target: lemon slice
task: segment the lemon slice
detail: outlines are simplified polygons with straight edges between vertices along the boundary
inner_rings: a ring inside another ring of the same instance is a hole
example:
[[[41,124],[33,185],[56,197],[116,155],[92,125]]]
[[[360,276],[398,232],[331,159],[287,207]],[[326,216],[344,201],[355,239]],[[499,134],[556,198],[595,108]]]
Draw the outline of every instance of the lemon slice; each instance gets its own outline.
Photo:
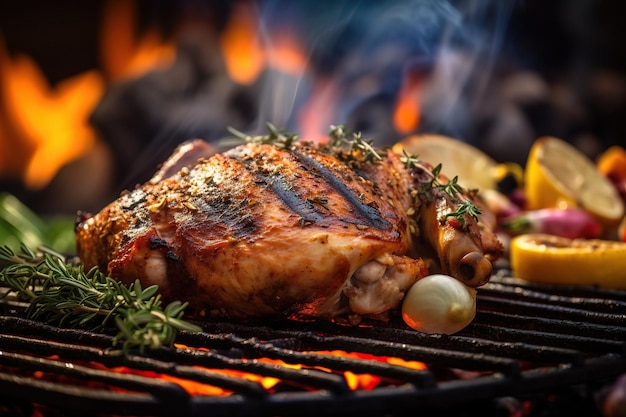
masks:
[[[551,284],[584,285],[615,289],[626,289],[626,243],[614,241],[594,239],[569,239],[547,234],[525,234],[512,239],[510,247],[510,259],[512,272],[515,276],[530,281]]]
[[[555,137],[544,136],[538,139],[533,143],[528,156],[525,168],[525,191],[527,199],[527,208],[531,210],[552,207],[564,208],[569,207],[579,207],[594,215],[604,226],[616,226],[624,215],[624,205],[619,194],[611,182],[599,172],[594,162],[580,151],[568,143]]]
[[[493,189],[497,187],[494,175],[498,163],[485,153],[472,145],[457,139],[437,134],[421,134],[409,136],[395,144],[391,149],[401,155],[403,150],[412,155],[416,155],[421,160],[436,165],[442,163],[442,174],[451,179],[458,175],[458,183],[465,188],[482,190],[487,189]]]

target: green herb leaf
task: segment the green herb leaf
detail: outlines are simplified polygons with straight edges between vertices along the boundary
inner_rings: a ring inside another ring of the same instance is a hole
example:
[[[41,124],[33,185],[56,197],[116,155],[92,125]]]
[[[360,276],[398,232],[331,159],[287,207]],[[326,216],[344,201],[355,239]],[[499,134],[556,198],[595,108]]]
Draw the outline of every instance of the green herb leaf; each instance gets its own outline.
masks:
[[[266,124],[269,134],[265,135],[252,136],[239,131],[231,127],[226,128],[234,137],[247,143],[270,144],[283,148],[289,148],[298,138],[297,134],[287,132],[278,128],[271,123],[267,122]]]
[[[329,142],[329,148],[334,151],[336,155],[345,161],[372,163],[383,159],[381,155],[376,151],[371,140],[365,140],[362,136],[360,132],[351,132],[342,125],[336,126],[332,125],[329,130],[330,141]]]
[[[122,343],[124,352],[136,347],[142,352],[147,348],[153,349],[173,343],[179,330],[194,332],[201,331],[200,327],[181,319],[187,304],[176,301],[163,308],[157,285],[142,289],[139,279],[130,285],[126,285],[107,276],[94,267],[86,273],[80,264],[70,263],[61,255],[43,247],[37,253],[22,243],[18,254],[7,246],[0,247],[0,303],[13,293],[18,301],[29,303],[25,311],[28,318],[62,326],[87,328],[93,331],[105,330],[113,318],[118,330],[113,344]]]
[[[464,194],[464,189],[458,182],[458,175],[443,184],[439,179],[442,169],[442,164],[440,163],[430,170],[429,179],[419,183],[417,190],[417,195],[430,201],[437,197],[437,192],[441,192],[454,199],[458,198],[459,194]],[[474,220],[478,221],[478,215],[482,213],[479,208],[470,200],[465,200],[460,203],[455,211],[446,214],[444,220],[451,217],[458,219],[460,221],[462,228],[466,228],[466,215],[470,215]],[[404,163],[408,169],[423,169],[417,156],[410,154],[403,149],[403,154],[399,159]],[[417,213],[419,208],[420,201],[418,199],[414,204],[412,212]]]
[[[476,221],[478,221],[478,215],[482,213],[479,208],[470,201],[466,200],[460,204],[454,212],[447,213],[445,217],[446,219],[452,217],[458,219],[461,223],[462,228],[466,227],[465,215],[470,215]]]

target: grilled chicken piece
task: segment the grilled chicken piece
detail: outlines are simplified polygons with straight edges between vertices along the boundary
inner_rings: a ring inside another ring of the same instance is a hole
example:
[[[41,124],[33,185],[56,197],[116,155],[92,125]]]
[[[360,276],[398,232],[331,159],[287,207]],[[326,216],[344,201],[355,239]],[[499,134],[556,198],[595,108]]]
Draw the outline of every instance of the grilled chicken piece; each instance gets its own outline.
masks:
[[[185,154],[206,146],[197,142],[178,150],[150,182],[123,195],[96,215],[83,215],[77,224],[77,253],[87,268],[97,266],[114,278],[130,283],[139,277],[144,285],[158,284],[164,299],[187,300],[195,314],[236,318],[271,316],[330,318],[346,314],[383,315],[398,305],[411,285],[430,271],[417,248],[430,246],[441,269],[474,286],[482,285],[491,275],[491,264],[487,258],[475,219],[469,215],[462,217],[467,227],[451,224],[445,216],[463,202],[463,196],[453,197],[439,191],[417,192],[425,181],[431,181],[428,169],[417,165],[409,167],[395,153],[383,153],[382,160],[368,161],[358,151],[340,152],[326,145],[298,142],[285,146],[266,144],[246,144],[189,164]],[[497,249],[490,248],[492,258],[497,257]]]

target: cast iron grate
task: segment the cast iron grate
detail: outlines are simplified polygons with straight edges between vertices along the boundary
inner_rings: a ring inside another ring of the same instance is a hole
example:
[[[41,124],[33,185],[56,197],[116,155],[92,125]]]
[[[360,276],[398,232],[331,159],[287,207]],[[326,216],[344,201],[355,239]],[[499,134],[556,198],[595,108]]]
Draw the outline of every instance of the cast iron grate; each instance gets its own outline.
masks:
[[[231,416],[395,415],[414,409],[425,415],[455,410],[457,415],[474,415],[470,410],[480,410],[481,415],[503,415],[499,412],[510,407],[507,398],[520,402],[547,398],[568,391],[575,391],[582,397],[610,383],[626,370],[626,292],[583,288],[551,287],[526,283],[503,274],[494,276],[490,283],[479,290],[477,318],[466,329],[452,336],[421,334],[393,321],[389,324],[356,327],[323,322],[283,322],[256,324],[225,322],[203,322],[204,333],[181,333],[177,347],[124,357],[112,344],[112,336],[77,330],[62,329],[24,319],[7,311],[0,320],[0,404],[33,404],[62,412],[124,415]],[[203,383],[228,391],[230,395],[192,395],[179,384],[180,380]],[[345,371],[376,376],[381,382],[372,389],[350,389]],[[372,357],[392,357],[426,363],[426,369],[414,369],[397,364],[377,361]],[[258,381],[246,379],[236,372],[277,379],[279,383],[269,390]],[[336,356],[328,351],[359,352],[360,357]]]

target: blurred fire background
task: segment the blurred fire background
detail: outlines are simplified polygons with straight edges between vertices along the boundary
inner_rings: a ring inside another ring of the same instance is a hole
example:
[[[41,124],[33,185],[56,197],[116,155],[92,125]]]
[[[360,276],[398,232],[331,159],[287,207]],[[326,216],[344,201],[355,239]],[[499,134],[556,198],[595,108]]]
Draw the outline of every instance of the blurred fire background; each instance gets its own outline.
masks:
[[[105,0],[83,1],[5,0],[0,3],[0,191],[11,192],[39,214],[97,211],[124,190],[146,180],[181,141],[199,137],[220,144],[230,126],[248,133],[263,133],[265,121],[313,140],[323,140],[330,124],[344,124],[383,145],[419,132],[443,133],[476,145],[498,160],[524,163],[530,144],[540,135],[555,135],[575,144],[593,158],[608,146],[626,142],[626,47],[625,2],[617,0],[473,0],[325,1],[295,2],[271,0]]]

